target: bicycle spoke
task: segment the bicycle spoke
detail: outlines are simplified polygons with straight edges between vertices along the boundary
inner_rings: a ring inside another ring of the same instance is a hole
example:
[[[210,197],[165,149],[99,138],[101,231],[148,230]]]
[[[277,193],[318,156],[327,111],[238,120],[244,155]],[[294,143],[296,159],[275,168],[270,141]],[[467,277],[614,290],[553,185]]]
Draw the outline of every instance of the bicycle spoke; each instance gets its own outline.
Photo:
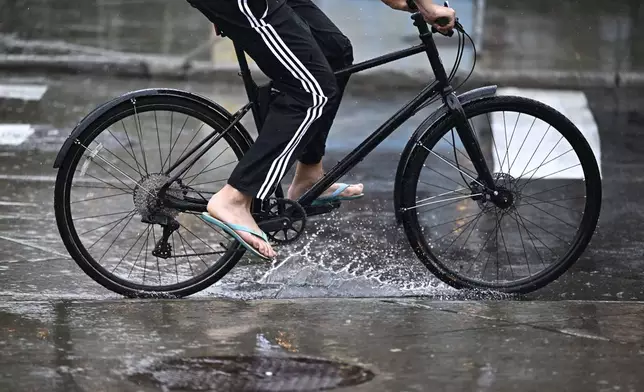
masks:
[[[75,204],[84,202],[88,201],[92,201],[109,198],[118,196],[129,195],[132,193],[128,191],[120,193],[117,194],[95,197],[88,198],[70,202],[70,204]]]
[[[539,178],[537,179],[533,179],[524,184],[521,190],[523,189],[529,184],[533,182],[542,180],[552,176],[563,172],[577,167],[581,165],[582,164],[578,164],[562,169]]]
[[[132,214],[134,211],[125,217],[124,217],[118,220],[116,224],[105,233],[91,245],[87,248],[88,250],[90,249],[98,242],[113,230],[118,226],[121,222],[130,217],[130,214]],[[104,225],[103,227],[107,226],[108,225]],[[83,234],[87,234],[87,231],[86,233]]]
[[[128,133],[124,123],[122,119],[121,121],[120,121],[126,135],[126,137],[132,153],[131,155],[134,160],[136,165],[139,170],[137,170],[140,176],[144,176],[140,170],[142,168],[140,164],[136,158],[136,153],[135,155],[134,149],[132,145],[131,140]]]
[[[451,147],[471,162],[472,162],[471,158],[466,154],[461,151],[460,149],[456,148],[455,144],[454,144],[444,137],[440,139],[448,143]],[[450,132],[452,135],[453,138],[454,136],[454,130],[453,128]],[[474,127],[471,128],[474,129]]]
[[[232,163],[234,162],[232,162],[225,165],[219,166],[210,170],[206,170],[213,163],[224,153],[230,148],[228,147],[221,152],[206,166],[198,173],[195,175],[183,178],[186,180],[190,177],[190,181],[188,183],[189,186],[199,175],[220,168]]]
[[[517,178],[521,178],[523,176],[525,171],[529,165],[536,154],[536,153],[546,136],[551,128],[551,126],[550,125],[544,133],[541,139],[530,158],[526,164],[526,165],[521,173]]]
[[[467,232],[468,226],[475,222],[478,222],[478,220],[483,213],[481,213],[483,212],[479,213],[477,217],[469,221],[468,223],[461,227],[465,227],[464,228],[460,233],[450,244],[439,256],[439,257],[444,255],[459,238],[466,232]],[[475,226],[477,224],[476,223],[473,225]],[[455,229],[458,230],[460,227]],[[451,234],[450,232],[448,235]]]
[[[124,163],[127,166],[135,172],[140,176],[141,176],[141,174],[138,168],[133,167],[127,162],[114,153],[109,149],[105,147],[104,146],[104,150],[111,154],[113,156],[117,159]],[[108,133],[117,141],[126,152],[128,155],[132,156],[123,145],[108,129]],[[136,165],[136,160],[135,163]]]
[[[507,246],[503,232],[503,228],[502,225],[499,225],[499,227],[501,235],[502,240],[506,254],[506,256],[512,277],[514,280],[514,274],[511,262],[508,251]],[[500,219],[503,219],[503,215],[502,218]]]
[[[521,220],[524,221],[524,220],[530,223],[538,228],[543,231],[547,233],[565,243],[568,244],[568,242],[555,234],[543,228],[530,220],[529,219],[522,216],[521,215]],[[518,215],[518,210],[517,213]]]
[[[558,189],[570,186],[575,184],[579,182],[578,181],[574,181],[563,185],[552,188],[551,188],[528,195],[522,195],[525,197],[535,196],[540,194],[552,191]]]
[[[141,149],[142,155],[144,159],[144,166],[146,174],[146,175],[149,174],[146,155],[145,150],[143,146],[143,135],[141,127],[140,120],[136,106],[136,105],[133,101],[133,106],[135,114],[135,120],[134,118],[135,125],[137,128],[137,133],[139,137],[139,141],[140,141],[139,145]]]
[[[528,273],[531,278],[532,274],[530,267],[530,264],[528,258],[527,251],[525,247],[525,243],[524,243],[522,235],[520,226],[518,221],[514,221],[517,223],[517,227],[520,238],[522,245],[522,247],[524,252],[524,256],[526,260],[526,264],[528,269]]]
[[[194,234],[184,226],[182,226],[182,227],[196,238],[205,244],[209,247],[214,251],[216,251],[215,250]],[[197,253],[190,243],[186,240],[185,242],[194,254],[198,254]],[[197,256],[208,269],[208,264],[200,257],[202,256],[197,255]],[[178,234],[182,237],[180,233]]]
[[[494,137],[492,135],[492,140],[496,153],[497,159],[500,165],[501,165],[501,160],[498,148]],[[486,113],[487,121],[488,119],[489,128],[490,130],[494,130],[493,129],[489,115],[489,113]],[[501,171],[502,169],[502,167],[500,166],[499,166]]]
[[[111,272],[114,273],[115,271],[118,267],[125,259],[130,252],[136,245],[145,233],[146,233],[147,229],[146,227],[146,230],[142,231],[140,235],[139,235],[134,243],[128,250],[126,253],[112,270]]]
[[[98,261],[101,262],[109,250],[114,244],[118,238],[123,232],[127,226],[131,221],[134,218],[135,214],[131,215],[126,223],[121,229],[108,248],[107,248]]]
[[[181,242],[182,246],[184,250],[184,254],[188,254],[186,249],[183,237],[180,232],[177,231],[177,233]],[[190,261],[189,255],[187,258],[190,270],[191,270],[192,276],[194,276],[194,270]]]
[[[159,259],[156,255],[155,257],[158,271],[159,283],[160,285],[161,283],[161,273],[159,263]],[[152,227],[153,241],[156,248],[157,241],[156,240],[155,229],[153,225]]]
[[[538,201],[540,202],[535,203],[531,203],[532,205],[545,204],[550,204],[558,207],[564,209],[575,212],[583,215],[583,211],[581,211],[554,203],[554,202],[559,201],[566,201],[573,200],[586,199],[586,197],[584,196],[561,199],[546,201],[540,199],[532,196],[522,195],[523,198],[528,198],[533,199]]]
[[[187,177],[184,177],[184,180],[192,179],[187,183],[188,187],[196,177],[202,174],[205,174],[224,167],[229,165],[237,163],[237,161],[233,161],[228,163],[227,163],[198,173],[198,174]]]
[[[147,245],[149,237],[150,229],[149,225],[145,230],[146,235],[146,239],[143,243],[137,256],[128,274],[128,278],[130,277],[132,272],[134,269],[143,250],[143,246],[144,248],[145,246],[147,251]],[[146,265],[144,268],[144,272],[143,281],[145,280],[145,271]]]
[[[538,240],[538,241],[554,255],[556,256],[556,253],[542,241],[533,233],[528,229],[520,214],[516,210],[515,213],[519,219],[517,219],[513,216],[510,214],[509,216],[514,219],[518,224],[520,219],[521,220],[521,224],[528,234],[529,238],[530,238],[534,248],[541,261],[543,266],[545,267],[545,263],[538,250],[538,249],[534,243],[533,237],[534,238]]]
[[[156,128],[157,138],[159,150],[159,155],[161,170],[161,172],[164,172],[164,168],[162,155],[160,137],[158,122],[157,114],[155,110],[154,112],[155,126]]]
[[[175,147],[179,140],[183,131],[188,120],[188,116],[186,116],[186,120],[185,120],[179,133],[170,150],[170,153],[168,157],[170,160],[168,167],[172,167],[172,163],[171,158],[172,152],[173,152]],[[171,138],[172,136],[172,129],[171,131]]]
[[[442,226],[447,224],[456,222],[473,217],[478,216],[482,214],[482,212],[478,212],[480,213],[470,215],[462,218],[458,218],[456,219],[431,226],[426,228],[427,230]]]
[[[481,196],[484,194],[480,193],[478,194],[474,194],[470,195],[451,198],[436,201],[432,202],[428,202],[423,204],[421,204],[407,208],[403,208],[402,210],[403,212],[430,205],[449,201],[453,201],[455,200],[457,201],[462,200],[469,199],[476,196]]]
[[[82,236],[94,231],[102,228],[114,223],[123,221],[129,217],[129,213],[128,215],[124,217],[108,223],[98,227],[82,233],[78,235],[81,236]],[[133,211],[130,211],[130,214],[135,212],[135,210],[131,210]]]
[[[485,247],[491,238],[493,233],[494,232],[496,232],[497,227],[499,223],[498,219],[495,219],[496,224],[493,231],[490,231],[490,232],[487,237],[480,250],[470,264],[470,266],[467,271],[466,273],[470,273],[469,272],[475,263],[478,258],[481,254],[485,248]],[[486,261],[486,265],[489,260],[489,255],[487,260]],[[485,268],[484,267],[483,274],[485,270]],[[491,251],[489,254],[491,255]]]
[[[130,213],[133,211],[131,210],[127,210],[125,211],[117,212],[104,214],[100,215],[87,216],[78,218],[74,218],[75,221],[90,219],[102,217],[107,216],[119,215],[121,214]]]
[[[464,184],[462,184],[449,177],[448,178],[445,174],[441,173],[434,169],[423,164],[423,167],[436,173],[440,176],[447,179],[448,180],[459,186],[463,186]],[[467,184],[464,185],[468,186],[467,185]]]
[[[513,167],[516,160],[519,156],[522,149],[526,142],[528,137],[531,132],[533,127],[536,122],[537,118],[535,117],[530,127],[530,128],[526,134],[526,135],[517,153],[517,154],[512,162],[509,166],[509,168],[508,172],[511,173],[512,167]]]
[[[428,183],[421,180],[418,182],[428,186],[433,187],[444,190],[451,191],[451,189],[433,184]],[[461,193],[459,194],[466,195],[466,193],[465,193]],[[460,185],[459,183],[458,185]],[[468,188],[467,190],[469,190]]]
[[[573,228],[577,229],[578,228],[569,223],[564,221],[560,218],[554,215],[549,212],[542,209],[526,201],[523,201],[530,206],[539,210],[554,218],[567,225]]]
[[[450,161],[438,154],[424,146],[422,143],[418,142],[419,145],[425,149],[430,153],[438,158],[456,170],[462,174],[466,176],[478,184],[485,188],[483,184],[482,184],[471,175],[469,173],[462,170]]]
[[[511,135],[509,143],[506,147],[506,151],[504,155],[504,158],[502,162],[502,168],[505,161],[507,157],[508,160],[508,174],[511,170],[510,159],[509,157],[510,147],[512,143],[516,130],[521,113],[519,113],[516,120],[514,128]],[[505,117],[505,113],[504,111],[504,115]]]
[[[526,175],[530,173],[538,171],[539,169],[552,162],[564,155],[565,155],[574,150],[571,147],[571,149],[550,160],[549,161],[544,163],[540,166],[525,173],[523,174]]]

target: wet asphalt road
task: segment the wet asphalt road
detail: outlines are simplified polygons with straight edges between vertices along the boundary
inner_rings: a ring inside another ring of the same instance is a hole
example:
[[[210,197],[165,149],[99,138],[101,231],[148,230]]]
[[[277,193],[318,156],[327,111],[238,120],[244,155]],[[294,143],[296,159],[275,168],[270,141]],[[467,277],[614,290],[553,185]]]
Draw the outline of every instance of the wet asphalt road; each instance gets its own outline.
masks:
[[[56,228],[53,210],[53,191],[55,172],[51,166],[58,148],[75,123],[98,104],[126,91],[152,86],[176,87],[207,95],[233,111],[245,102],[239,86],[211,85],[170,82],[71,77],[12,77],[5,75],[3,80],[13,83],[33,83],[48,86],[45,95],[38,101],[2,100],[0,109],[4,123],[32,124],[35,132],[19,146],[3,146],[0,155],[0,176],[3,180],[0,223],[0,294],[6,298],[108,298],[114,296],[84,275],[67,255]],[[417,295],[441,298],[460,298],[464,296],[447,287],[426,271],[411,252],[401,229],[394,225],[392,200],[393,180],[399,154],[407,139],[424,116],[418,115],[412,119],[347,176],[347,181],[365,182],[368,197],[343,205],[341,209],[315,223],[308,235],[281,251],[281,258],[273,265],[244,260],[220,282],[197,295],[254,298],[399,296]],[[598,127],[602,150],[601,163],[604,185],[604,202],[598,230],[589,248],[570,272],[548,287],[530,295],[527,299],[559,299],[632,300],[644,298],[640,283],[643,272],[640,235],[642,210],[639,202],[641,166],[639,132],[644,121],[640,91],[588,90],[586,96]],[[327,168],[355,146],[413,94],[403,92],[394,95],[368,96],[350,95],[346,97],[328,143]],[[467,293],[464,298],[482,298]]]
[[[164,390],[219,391],[317,391],[323,386],[345,385],[342,391],[541,391],[545,390],[588,391],[641,391],[643,310],[641,303],[535,302],[452,302],[446,301],[362,299],[350,300],[318,299],[258,301],[200,300],[156,301],[6,301],[0,304],[0,389],[8,391],[160,391]],[[253,355],[248,362],[230,359]]]

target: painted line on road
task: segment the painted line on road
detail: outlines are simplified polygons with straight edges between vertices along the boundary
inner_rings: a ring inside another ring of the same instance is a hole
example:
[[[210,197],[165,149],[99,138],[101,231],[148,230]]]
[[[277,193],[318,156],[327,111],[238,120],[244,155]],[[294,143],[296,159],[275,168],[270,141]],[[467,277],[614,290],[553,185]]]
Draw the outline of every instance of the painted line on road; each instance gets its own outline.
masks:
[[[12,242],[23,246],[32,248],[43,251],[44,252],[56,255],[62,257],[67,258],[70,256],[59,253],[48,248],[42,247],[38,245],[32,244],[28,242],[3,236],[0,236],[0,239],[10,242]]]
[[[537,179],[547,176],[548,179],[579,179],[584,178],[581,166],[570,168],[580,163],[579,159],[573,151],[568,152],[572,147],[565,139],[560,140],[562,135],[552,129],[548,130],[548,125],[540,120],[534,121],[534,117],[510,112],[495,113],[491,116],[492,132],[496,147],[493,152],[494,158],[494,172],[508,172],[509,161],[514,161],[509,171],[511,176],[518,178],[524,171],[528,172],[527,176]],[[511,95],[529,98],[543,103],[559,111],[577,126],[588,142],[595,156],[601,172],[601,156],[600,139],[596,122],[588,104],[587,96],[582,91],[529,89],[508,87],[498,89],[497,95]],[[538,150],[532,155],[538,145]],[[514,130],[514,137],[510,136]]]
[[[8,201],[0,201],[0,206],[25,206],[34,207],[38,207],[41,205],[34,203],[14,202]]]
[[[40,101],[48,89],[48,85],[38,85],[16,84],[0,84],[0,99],[18,99],[26,101]]]
[[[0,145],[11,145],[16,146],[21,144],[29,138],[35,131],[31,125],[27,124],[0,124]]]

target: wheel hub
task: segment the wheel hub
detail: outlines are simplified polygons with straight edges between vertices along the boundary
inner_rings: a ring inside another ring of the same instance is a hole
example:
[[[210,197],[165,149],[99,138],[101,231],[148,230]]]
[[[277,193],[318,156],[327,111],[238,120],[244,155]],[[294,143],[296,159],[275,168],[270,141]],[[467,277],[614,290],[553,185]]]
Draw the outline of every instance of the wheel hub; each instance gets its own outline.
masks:
[[[164,206],[163,202],[159,196],[159,191],[169,179],[167,175],[160,173],[156,173],[145,176],[141,180],[136,186],[133,193],[134,206],[137,211],[144,219],[160,215],[165,217],[174,218],[179,214],[178,210],[170,208]],[[182,200],[184,199],[187,192],[184,188],[179,180],[167,189],[166,194]]]
[[[476,200],[481,208],[485,208],[489,207],[491,203],[498,208],[505,210],[517,206],[521,198],[520,190],[515,178],[505,173],[495,173],[493,177],[496,189],[493,191],[482,186],[480,179],[477,181],[470,184],[473,194],[478,194],[472,199]]]

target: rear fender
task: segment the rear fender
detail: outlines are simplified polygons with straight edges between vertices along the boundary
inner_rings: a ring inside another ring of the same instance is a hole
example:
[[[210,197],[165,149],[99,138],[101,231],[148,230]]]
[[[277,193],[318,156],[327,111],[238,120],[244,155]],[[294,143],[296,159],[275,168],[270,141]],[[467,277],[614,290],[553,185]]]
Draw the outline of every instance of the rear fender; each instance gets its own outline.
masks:
[[[56,157],[53,167],[58,168],[60,167],[75,140],[95,121],[101,116],[116,106],[133,99],[158,95],[164,95],[182,97],[192,100],[204,106],[205,111],[210,111],[215,115],[219,116],[229,121],[233,121],[233,115],[220,105],[202,96],[185,91],[173,89],[167,89],[146,89],[133,91],[118,97],[101,105],[91,112],[77,124],[63,144]],[[246,129],[239,123],[235,126],[247,141],[250,146],[253,142],[252,139]]]

